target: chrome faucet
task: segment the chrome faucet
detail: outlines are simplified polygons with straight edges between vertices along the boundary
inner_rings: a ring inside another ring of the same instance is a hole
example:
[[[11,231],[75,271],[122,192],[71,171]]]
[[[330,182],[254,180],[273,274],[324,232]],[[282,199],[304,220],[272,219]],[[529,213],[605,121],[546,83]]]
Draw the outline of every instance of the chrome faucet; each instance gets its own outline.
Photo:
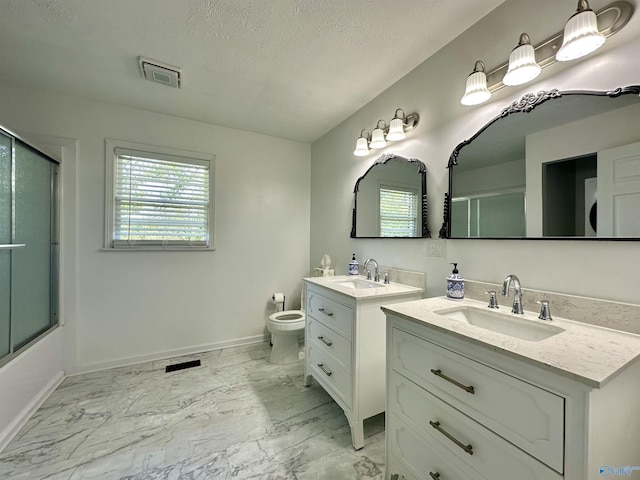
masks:
[[[492,290],[488,291],[484,293],[490,295],[489,304],[488,303],[488,308],[495,309],[499,309],[498,301],[497,300],[496,295],[496,291]]]
[[[364,268],[366,269],[368,264],[372,261],[374,263],[375,271],[374,281],[378,282],[379,280],[379,272],[378,267],[379,269],[378,263],[375,259],[371,258],[368,258],[364,264]],[[367,279],[371,281],[371,273],[368,269],[367,272]]]
[[[553,320],[550,311],[549,301],[547,300],[541,300],[537,302],[537,303],[541,305],[540,313],[538,317],[539,319],[549,321]]]
[[[509,274],[505,279],[503,283],[502,292],[501,292],[503,296],[508,296],[511,283],[513,280],[514,296],[514,300],[512,309],[512,313],[523,314],[522,299],[523,292],[519,278],[514,274]]]

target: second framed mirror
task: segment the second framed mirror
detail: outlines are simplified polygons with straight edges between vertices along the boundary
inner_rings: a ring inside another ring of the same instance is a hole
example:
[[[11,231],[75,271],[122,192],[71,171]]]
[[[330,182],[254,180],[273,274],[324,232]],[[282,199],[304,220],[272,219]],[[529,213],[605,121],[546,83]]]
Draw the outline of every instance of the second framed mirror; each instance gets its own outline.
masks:
[[[420,160],[413,158],[409,159],[392,154],[383,154],[357,181],[354,188],[354,204],[351,234],[351,238],[429,238],[430,234],[427,222],[426,167]]]

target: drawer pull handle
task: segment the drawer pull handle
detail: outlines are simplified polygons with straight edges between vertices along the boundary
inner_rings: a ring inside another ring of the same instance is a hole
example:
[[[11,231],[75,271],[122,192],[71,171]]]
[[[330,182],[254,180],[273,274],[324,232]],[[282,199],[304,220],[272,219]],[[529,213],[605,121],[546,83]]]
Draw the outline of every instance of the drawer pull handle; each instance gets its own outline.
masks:
[[[433,472],[429,472],[429,475],[435,480],[439,480],[440,478],[440,474],[438,472],[434,473]]]
[[[439,369],[436,370],[434,369],[429,370],[435,375],[438,376],[451,383],[471,394],[475,394],[475,390],[473,386],[467,386],[449,377],[442,373],[443,372]]]
[[[317,338],[326,345],[326,346],[331,347],[333,343],[330,341],[325,340],[323,336],[318,336]]]
[[[324,309],[325,308],[320,308],[319,311],[330,317],[333,316],[333,313]]]
[[[322,363],[317,364],[317,365],[327,376],[331,376],[332,374],[332,372],[326,369]]]
[[[429,421],[430,425],[444,435],[467,453],[473,455],[472,445],[465,445],[458,440],[440,427],[440,421],[432,422],[434,421]]]

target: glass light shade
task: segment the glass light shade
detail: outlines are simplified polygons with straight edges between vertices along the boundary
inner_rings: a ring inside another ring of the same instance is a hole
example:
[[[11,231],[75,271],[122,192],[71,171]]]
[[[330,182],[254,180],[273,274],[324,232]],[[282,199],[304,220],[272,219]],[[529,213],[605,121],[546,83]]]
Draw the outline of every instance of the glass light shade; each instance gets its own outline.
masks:
[[[386,147],[387,144],[384,137],[384,131],[380,128],[375,128],[372,133],[371,137],[371,141],[369,145],[371,149],[377,149]]]
[[[567,61],[579,58],[588,54],[594,51],[604,44],[606,38],[598,31],[596,14],[591,10],[585,10],[575,14],[569,19],[565,27],[563,43],[556,55],[556,60],[561,61]]]
[[[508,86],[514,86],[523,84],[537,77],[541,71],[541,67],[536,63],[534,47],[529,44],[521,44],[510,53],[508,70],[503,79],[503,83]]]
[[[353,153],[356,156],[365,156],[369,154],[369,150],[367,142],[367,138],[363,137],[359,137],[356,143],[356,147]]]
[[[467,78],[465,95],[461,99],[461,104],[469,106],[472,105],[476,105],[486,101],[492,96],[487,87],[486,74],[482,71],[476,71]]]
[[[405,139],[406,135],[404,131],[403,120],[399,118],[395,118],[391,120],[389,130],[387,134],[386,139],[390,141],[396,141]]]

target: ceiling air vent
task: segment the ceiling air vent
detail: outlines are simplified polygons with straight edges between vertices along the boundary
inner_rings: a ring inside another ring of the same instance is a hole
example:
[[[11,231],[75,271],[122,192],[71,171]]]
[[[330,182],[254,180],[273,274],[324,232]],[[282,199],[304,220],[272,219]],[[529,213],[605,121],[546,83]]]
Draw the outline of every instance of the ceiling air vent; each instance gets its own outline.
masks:
[[[144,79],[176,88],[180,88],[182,83],[182,69],[153,60],[142,57],[139,57],[139,63]]]

